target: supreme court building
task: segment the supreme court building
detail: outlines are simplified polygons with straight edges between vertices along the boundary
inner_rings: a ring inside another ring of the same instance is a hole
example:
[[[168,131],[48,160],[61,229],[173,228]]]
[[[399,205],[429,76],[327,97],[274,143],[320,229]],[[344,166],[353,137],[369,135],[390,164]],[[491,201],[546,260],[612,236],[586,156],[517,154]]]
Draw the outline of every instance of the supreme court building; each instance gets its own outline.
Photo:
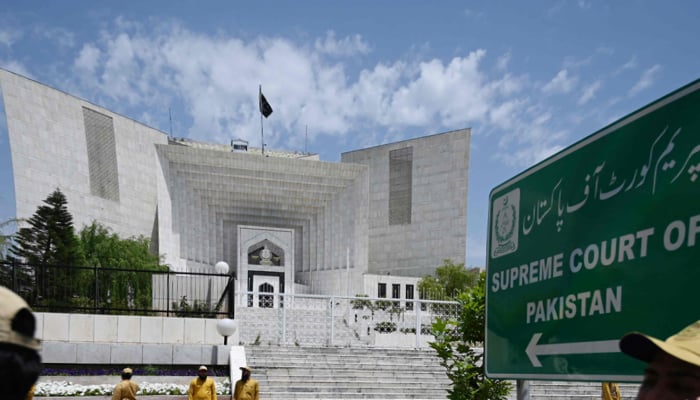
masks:
[[[364,294],[373,297],[413,298],[416,282],[449,259],[456,263],[465,262],[467,194],[470,129],[463,129],[342,153],[340,162],[322,162],[316,154],[257,149],[235,138],[224,144],[205,143],[175,137],[94,104],[9,71],[0,70],[0,87],[4,104],[12,160],[17,218],[29,218],[51,192],[58,188],[65,194],[77,230],[97,220],[121,237],[142,236],[149,238],[154,249],[174,271],[213,271],[216,262],[227,261],[237,278],[237,292],[254,291],[348,295]]]

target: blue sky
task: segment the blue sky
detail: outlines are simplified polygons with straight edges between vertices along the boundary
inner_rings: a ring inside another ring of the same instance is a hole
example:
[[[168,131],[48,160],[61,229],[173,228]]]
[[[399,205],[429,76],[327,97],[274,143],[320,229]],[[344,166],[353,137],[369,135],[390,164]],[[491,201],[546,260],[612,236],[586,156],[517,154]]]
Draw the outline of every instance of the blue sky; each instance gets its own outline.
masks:
[[[275,112],[265,121],[265,141],[270,148],[319,152],[323,160],[338,161],[342,152],[467,127],[472,128],[467,233],[467,266],[485,266],[489,190],[526,168],[667,93],[700,77],[700,2],[693,0],[663,1],[442,1],[438,2],[396,1],[278,1],[254,2],[208,1],[56,2],[5,0],[0,11],[0,66],[85,99],[166,132],[198,140],[227,143],[233,138],[245,138],[255,147],[261,145],[257,96],[259,83]],[[4,111],[0,107],[0,222],[14,216],[14,193]]]

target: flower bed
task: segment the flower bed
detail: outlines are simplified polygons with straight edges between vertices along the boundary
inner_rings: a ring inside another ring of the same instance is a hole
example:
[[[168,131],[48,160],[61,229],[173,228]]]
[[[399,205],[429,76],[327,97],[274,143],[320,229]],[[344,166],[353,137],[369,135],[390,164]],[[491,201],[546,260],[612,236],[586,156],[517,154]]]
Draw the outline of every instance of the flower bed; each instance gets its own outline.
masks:
[[[115,384],[83,385],[77,384],[67,381],[52,381],[50,382],[39,382],[36,387],[35,392],[35,396],[39,397],[96,396],[110,396],[114,390]],[[137,395],[147,396],[150,395],[187,395],[188,385],[165,383],[139,383],[140,389]],[[231,389],[230,381],[226,380],[224,382],[216,385],[217,395],[231,395]]]

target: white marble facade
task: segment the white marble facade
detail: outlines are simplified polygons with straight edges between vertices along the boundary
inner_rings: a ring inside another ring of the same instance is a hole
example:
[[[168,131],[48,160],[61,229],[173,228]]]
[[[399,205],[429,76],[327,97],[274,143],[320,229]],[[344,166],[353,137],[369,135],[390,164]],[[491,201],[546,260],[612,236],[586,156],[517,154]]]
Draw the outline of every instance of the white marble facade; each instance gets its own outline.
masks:
[[[225,260],[236,274],[240,292],[263,287],[291,294],[295,291],[331,295],[378,294],[367,283],[366,275],[403,276],[418,278],[433,272],[447,257],[456,263],[464,262],[466,250],[466,208],[470,129],[464,129],[343,153],[341,162],[324,162],[314,155],[269,150],[264,157],[257,148],[234,152],[229,144],[211,144],[176,138],[104,108],[1,68],[0,78],[12,158],[17,218],[28,218],[51,192],[59,187],[65,195],[77,229],[96,220],[123,237],[142,236],[150,238],[154,249],[174,271],[214,272],[214,263]],[[389,210],[392,199],[390,157],[396,151],[411,155],[404,163],[403,191],[408,221],[390,224]],[[265,243],[284,263],[258,264],[250,253],[262,251]],[[93,137],[87,115],[97,115],[107,128],[99,133],[109,139],[105,146]],[[95,165],[116,169],[111,180],[97,173]]]

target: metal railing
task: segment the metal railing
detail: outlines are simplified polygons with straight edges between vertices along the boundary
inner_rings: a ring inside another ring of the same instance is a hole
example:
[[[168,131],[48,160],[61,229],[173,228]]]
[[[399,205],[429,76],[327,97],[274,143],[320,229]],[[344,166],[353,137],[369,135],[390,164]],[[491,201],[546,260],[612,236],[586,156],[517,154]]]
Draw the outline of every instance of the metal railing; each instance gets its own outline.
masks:
[[[230,275],[112,268],[44,265],[40,266],[16,263],[0,262],[0,285],[6,286],[21,295],[35,311],[46,312],[212,318],[233,317],[238,321],[240,342],[244,344],[267,344],[309,346],[354,346],[425,347],[426,339],[431,338],[432,324],[439,318],[459,318],[461,306],[458,302],[416,299],[398,299],[256,292],[233,293],[234,282]]]
[[[165,270],[145,270],[120,268],[86,267],[51,265],[35,265],[2,261],[0,265],[0,284],[9,288],[22,296],[35,311],[126,315],[154,315],[214,318],[218,316],[233,316],[233,308],[228,305],[233,299],[232,293],[228,289],[233,287],[231,275],[199,273],[178,273]]]
[[[263,344],[309,346],[363,346],[408,347],[419,348],[427,346],[426,341],[432,339],[432,325],[437,318],[448,319],[458,319],[461,312],[461,306],[459,302],[412,299],[396,300],[381,298],[329,296],[302,294],[276,294],[260,292],[247,292],[237,294],[236,318],[239,322],[241,343],[248,345]]]

